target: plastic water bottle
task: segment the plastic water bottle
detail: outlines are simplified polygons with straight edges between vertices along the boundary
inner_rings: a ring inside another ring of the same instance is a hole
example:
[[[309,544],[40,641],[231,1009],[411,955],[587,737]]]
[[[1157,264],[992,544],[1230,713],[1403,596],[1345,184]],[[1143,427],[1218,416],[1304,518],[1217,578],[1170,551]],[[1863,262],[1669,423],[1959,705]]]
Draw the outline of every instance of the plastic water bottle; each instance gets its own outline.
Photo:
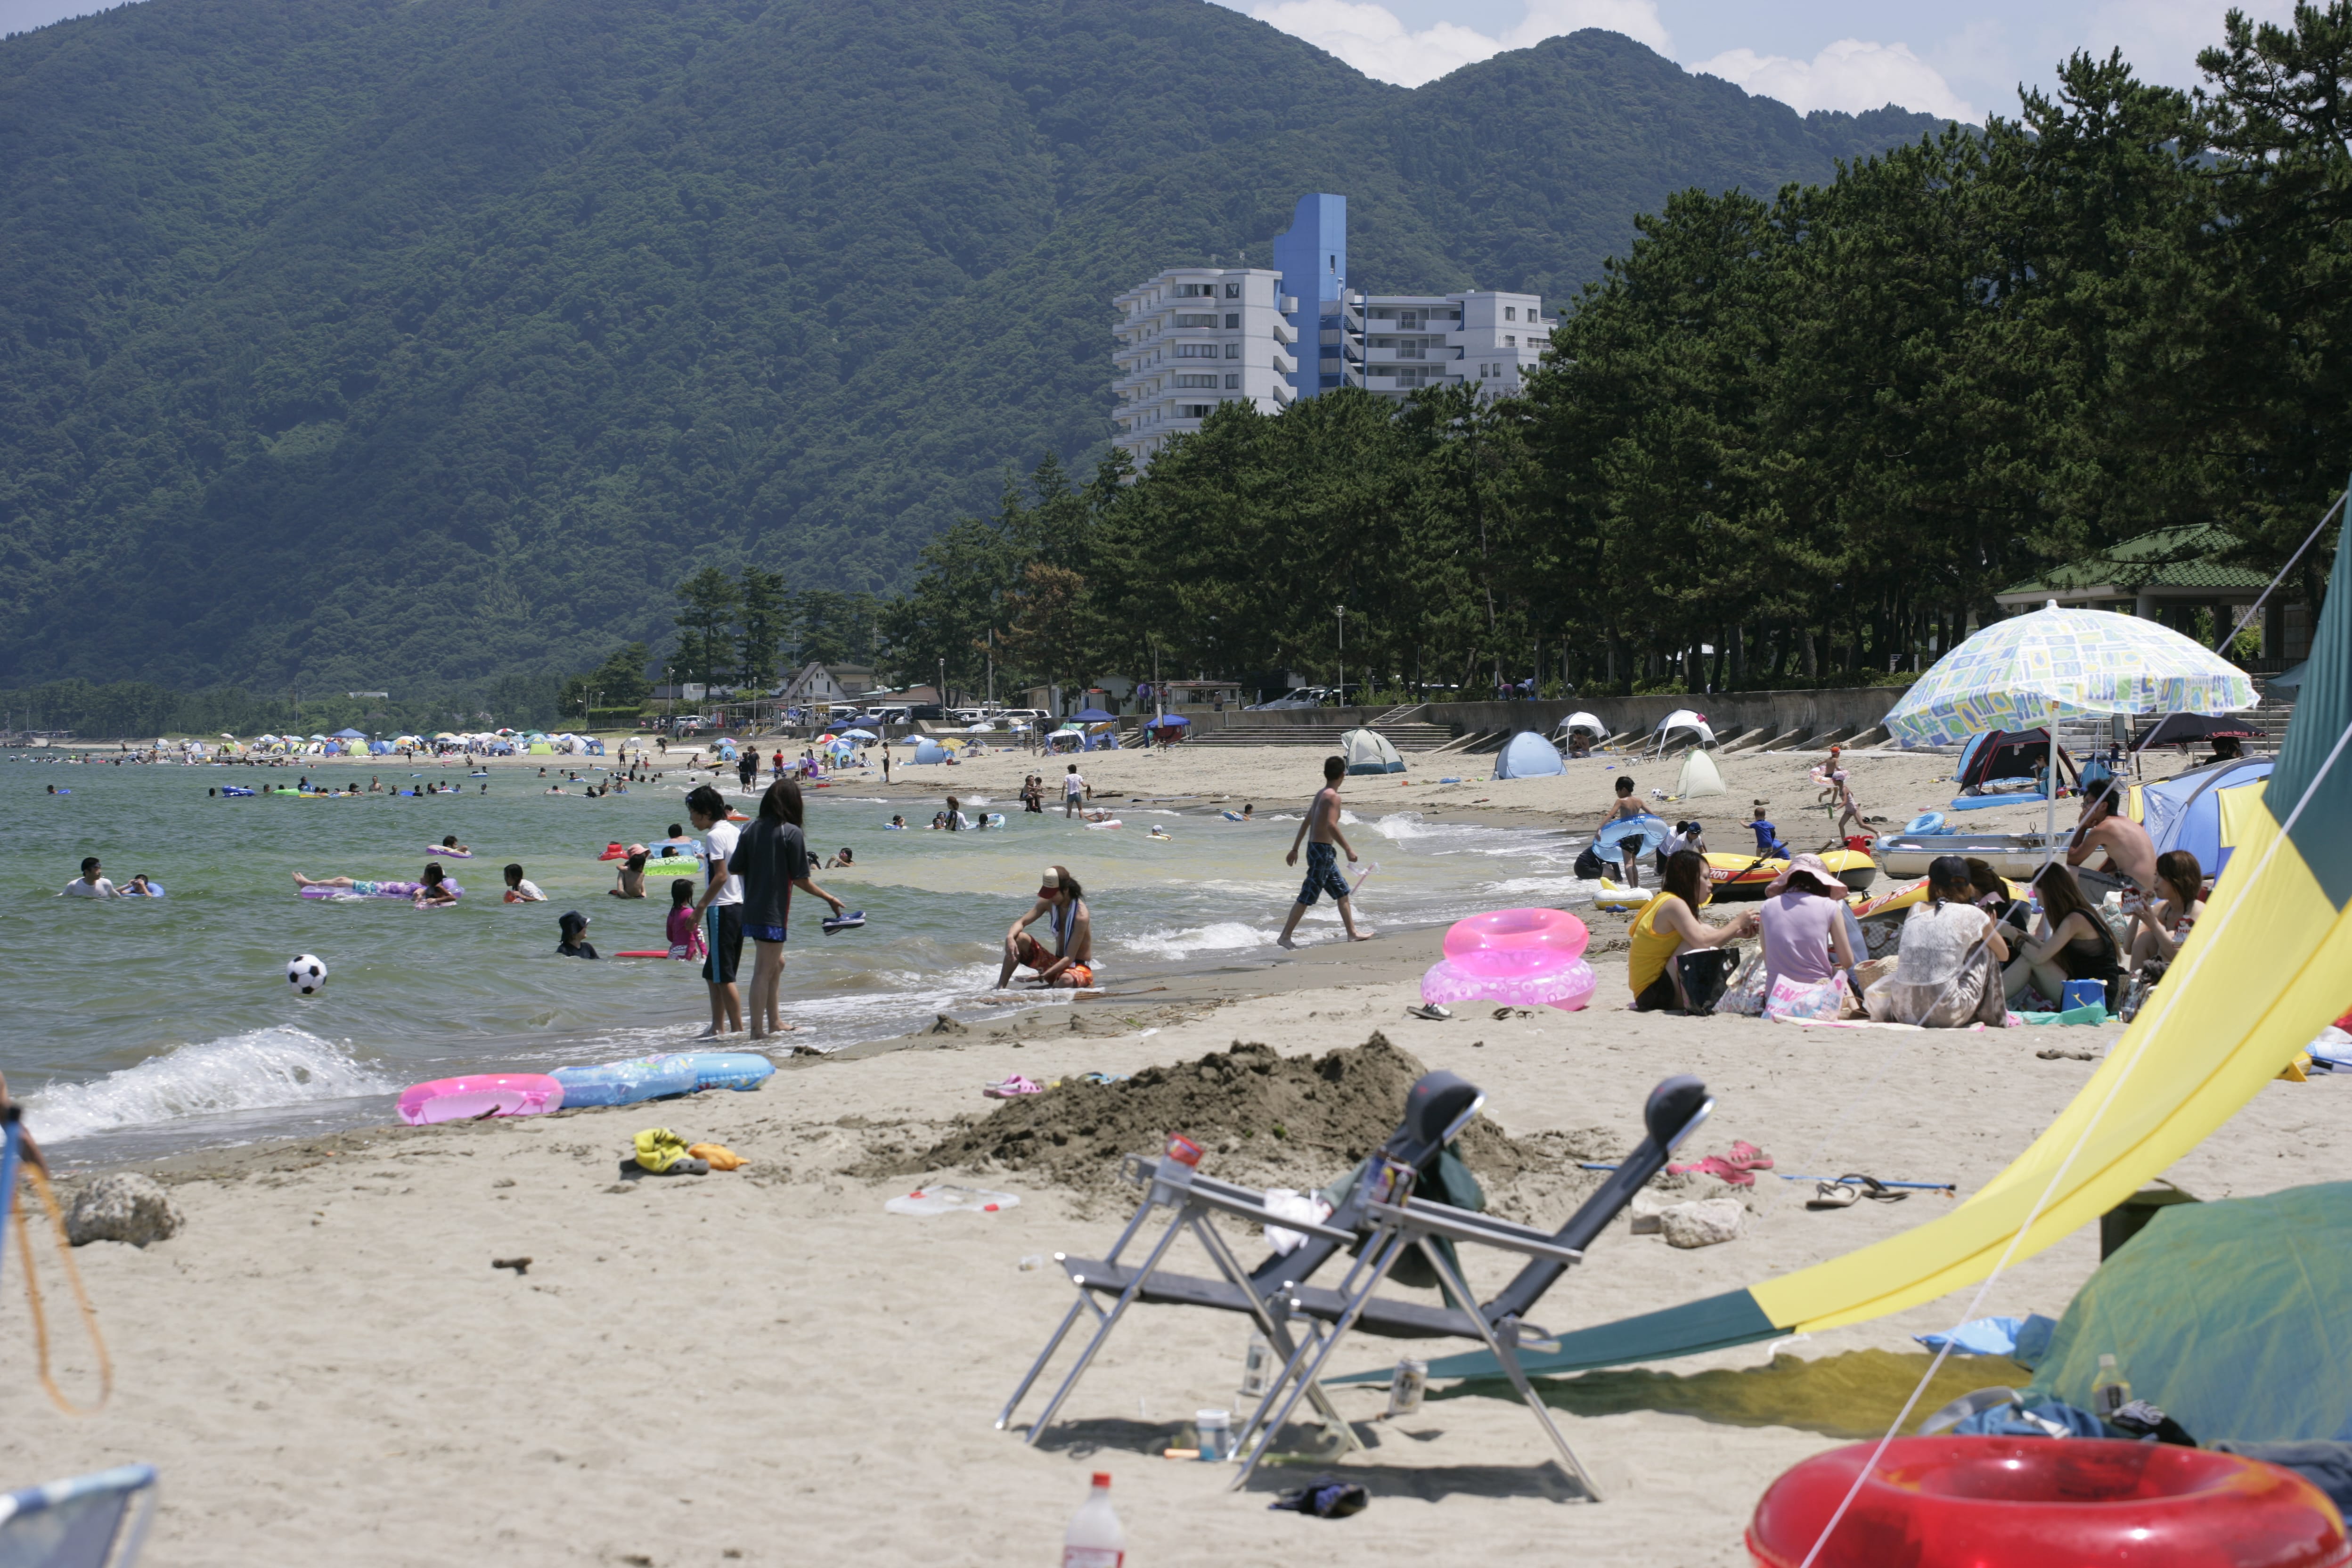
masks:
[[[2112,1353],[2103,1353],[2099,1356],[2097,1372],[2093,1387],[2094,1413],[2103,1420],[2111,1420],[2133,1397],[2130,1384],[2120,1372],[2116,1357]]]
[[[1111,1479],[1108,1473],[1095,1472],[1087,1499],[1075,1512],[1066,1531],[1062,1568],[1123,1568],[1125,1534],[1108,1495]]]

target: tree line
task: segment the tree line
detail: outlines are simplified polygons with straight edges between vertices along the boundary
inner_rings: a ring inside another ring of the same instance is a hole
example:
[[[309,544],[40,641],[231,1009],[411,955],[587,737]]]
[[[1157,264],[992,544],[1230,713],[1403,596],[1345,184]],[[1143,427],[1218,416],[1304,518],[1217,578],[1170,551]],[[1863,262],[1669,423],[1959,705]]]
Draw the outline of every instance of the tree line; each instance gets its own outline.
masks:
[[[2068,59],[2052,93],[2026,93],[2020,112],[1848,164],[1826,185],[1675,196],[1569,311],[1520,397],[1481,401],[1470,388],[1426,389],[1398,404],[1343,389],[1269,416],[1231,402],[1133,476],[1116,454],[1080,486],[1050,458],[987,519],[965,520],[930,544],[913,590],[880,609],[891,663],[976,688],[983,662],[1065,683],[1089,671],[1337,675],[1341,658],[1372,700],[1539,677],[1552,689],[1702,689],[1896,679],[1999,613],[1993,594],[2051,565],[2168,524],[2218,522],[2240,538],[2246,563],[2277,570],[2342,489],[2352,450],[2352,2],[2336,0],[2273,27],[2231,14],[2195,93],[2140,82],[2118,55]],[[2318,605],[2327,554],[2305,556],[2290,592]]]

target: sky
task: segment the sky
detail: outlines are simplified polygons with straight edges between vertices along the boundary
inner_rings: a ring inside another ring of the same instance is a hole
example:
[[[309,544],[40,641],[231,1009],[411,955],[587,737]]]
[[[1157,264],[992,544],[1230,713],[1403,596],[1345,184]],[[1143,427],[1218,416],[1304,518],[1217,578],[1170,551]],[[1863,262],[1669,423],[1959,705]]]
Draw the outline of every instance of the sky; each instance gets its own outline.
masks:
[[[2078,47],[2102,54],[2118,46],[2144,79],[2183,87],[2197,85],[2196,52],[2218,39],[2228,0],[1976,0],[1963,7],[1927,0],[1218,0],[1325,48],[1374,78],[1412,87],[1500,52],[1588,26],[1622,32],[1677,61],[1797,108],[1863,110],[1893,104],[1980,123],[1988,113],[2015,114],[2019,85],[2048,86],[2055,63]],[[0,0],[0,36],[106,7],[90,0]],[[2238,0],[2241,7],[2258,18],[2284,20],[2292,0]]]
[[[2078,48],[2103,55],[2118,47],[2143,79],[2186,88],[2202,81],[2194,61],[2199,48],[2219,42],[2229,0],[1975,0],[1966,6],[1918,0],[1221,0],[1324,48],[1378,79],[1412,87],[1500,52],[1589,26],[1620,32],[1683,64],[1806,111],[1820,109],[1862,111],[1888,104],[1980,123],[1988,113],[2015,116],[2020,85],[2047,88],[2058,62]],[[2256,19],[2286,20],[2292,0],[2237,0]],[[2,10],[30,0],[0,0]]]

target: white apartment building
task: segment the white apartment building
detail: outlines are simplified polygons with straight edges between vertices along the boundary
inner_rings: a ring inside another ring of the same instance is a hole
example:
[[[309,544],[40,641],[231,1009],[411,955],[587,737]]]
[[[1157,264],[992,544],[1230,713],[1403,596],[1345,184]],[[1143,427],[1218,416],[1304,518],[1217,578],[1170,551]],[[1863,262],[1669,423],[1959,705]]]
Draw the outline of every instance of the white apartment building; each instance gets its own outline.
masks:
[[[1263,413],[1277,413],[1296,399],[1295,380],[1360,387],[1401,400],[1421,387],[1468,384],[1490,396],[1516,395],[1544,353],[1556,320],[1543,317],[1538,295],[1479,290],[1427,296],[1346,293],[1339,315],[1317,330],[1309,376],[1298,377],[1301,329],[1297,300],[1279,294],[1281,274],[1259,268],[1173,268],[1115,298],[1121,315],[1114,330],[1115,445],[1131,453],[1139,468],[1173,436],[1195,431],[1219,403],[1247,398]]]
[[[1286,317],[1297,305],[1279,295],[1280,275],[1263,268],[1171,268],[1117,297],[1113,391],[1119,403],[1113,415],[1120,429],[1113,443],[1134,456],[1139,467],[1174,435],[1195,431],[1219,403],[1246,398],[1264,413],[1276,413],[1294,400],[1297,331]]]
[[[1341,337],[1347,361],[1345,383],[1401,399],[1423,386],[1469,384],[1495,396],[1518,394],[1527,373],[1538,366],[1558,321],[1543,317],[1538,295],[1478,290],[1424,296],[1350,294],[1345,297]]]

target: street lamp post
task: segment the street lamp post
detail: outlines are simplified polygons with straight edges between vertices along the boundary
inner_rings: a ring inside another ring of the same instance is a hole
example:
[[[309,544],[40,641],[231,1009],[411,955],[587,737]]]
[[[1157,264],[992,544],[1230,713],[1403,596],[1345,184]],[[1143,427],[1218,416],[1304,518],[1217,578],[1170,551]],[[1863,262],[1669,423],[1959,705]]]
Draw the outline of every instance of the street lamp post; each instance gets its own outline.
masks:
[[[1339,697],[1341,707],[1346,705],[1344,645],[1344,620],[1346,610],[1343,605],[1335,607],[1338,620],[1339,682]]]

